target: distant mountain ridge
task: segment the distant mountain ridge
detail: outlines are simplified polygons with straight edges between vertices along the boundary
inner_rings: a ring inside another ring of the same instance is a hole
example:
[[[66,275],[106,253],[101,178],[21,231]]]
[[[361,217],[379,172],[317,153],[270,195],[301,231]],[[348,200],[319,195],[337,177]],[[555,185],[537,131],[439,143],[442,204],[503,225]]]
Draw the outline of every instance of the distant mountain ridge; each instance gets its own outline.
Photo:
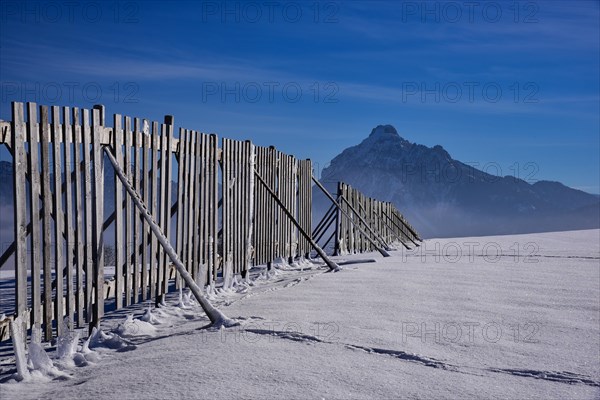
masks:
[[[413,143],[401,137],[392,125],[379,125],[359,144],[346,149],[332,160],[329,166],[322,171],[321,180],[331,191],[335,192],[335,182],[343,181],[363,191],[366,195],[393,202],[425,237],[441,237],[521,233],[576,229],[596,228],[600,226],[600,200],[598,196],[568,187],[558,182],[540,181],[533,184],[511,176],[501,177],[489,174],[452,158],[441,145],[430,147]],[[316,195],[317,204],[321,201]]]
[[[323,170],[321,180],[331,192],[335,194],[337,181],[344,181],[370,196],[383,200],[392,201],[424,237],[442,237],[524,233],[596,228],[600,227],[600,196],[570,188],[558,182],[540,181],[532,184],[511,176],[500,177],[486,173],[452,158],[442,146],[429,147],[411,142],[401,137],[392,125],[380,125],[373,129],[370,135],[359,144],[346,149],[332,160],[329,166]],[[0,160],[0,241],[10,243],[13,237],[12,204],[12,163]],[[114,210],[113,174],[109,167],[106,174],[105,211]],[[315,217],[331,204],[315,188],[314,193]],[[172,202],[177,197],[177,185],[172,181]]]

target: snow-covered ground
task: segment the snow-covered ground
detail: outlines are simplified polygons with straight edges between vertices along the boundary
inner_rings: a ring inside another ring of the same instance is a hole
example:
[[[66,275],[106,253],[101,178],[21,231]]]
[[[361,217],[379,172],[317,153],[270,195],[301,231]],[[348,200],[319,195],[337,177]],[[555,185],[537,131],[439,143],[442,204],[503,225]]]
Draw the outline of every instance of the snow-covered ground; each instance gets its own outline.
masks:
[[[53,348],[47,351],[62,376],[51,379],[37,371],[27,383],[5,377],[0,387],[1,399],[58,398],[125,399],[180,398],[284,398],[288,399],[393,398],[599,398],[600,390],[600,230],[523,235],[429,240],[416,250],[396,250],[391,258],[382,258],[379,254],[355,255],[337,258],[351,260],[372,258],[378,262],[346,265],[340,273],[329,273],[314,265],[277,269],[270,276],[258,275],[252,285],[239,285],[233,290],[211,293],[211,300],[228,316],[238,319],[241,326],[224,329],[200,329],[208,323],[199,306],[171,295],[165,307],[148,312],[143,305],[111,314],[103,323],[103,332],[90,342],[91,351],[61,352],[64,357],[59,361]]]

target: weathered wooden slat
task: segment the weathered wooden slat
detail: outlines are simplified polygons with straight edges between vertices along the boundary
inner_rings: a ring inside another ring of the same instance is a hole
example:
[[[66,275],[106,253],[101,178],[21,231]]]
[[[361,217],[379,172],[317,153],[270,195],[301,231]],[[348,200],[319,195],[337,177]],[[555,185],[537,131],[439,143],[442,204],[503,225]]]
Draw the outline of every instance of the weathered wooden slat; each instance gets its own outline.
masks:
[[[163,231],[168,240],[171,241],[171,204],[172,190],[171,186],[172,166],[172,151],[171,151],[173,139],[173,129],[174,121],[173,116],[167,115],[164,119],[164,123],[166,126],[166,137],[164,142],[165,148],[169,151],[163,151],[163,155],[166,153],[165,168],[161,173],[165,174],[166,178],[164,218],[164,226]],[[168,282],[169,280],[168,273],[170,269],[168,266],[170,261],[168,254],[164,252],[164,258],[163,262],[165,266],[163,273],[163,292],[166,293],[168,289]]]
[[[266,206],[263,194],[265,189],[260,186],[262,185],[254,185],[255,207],[254,240],[255,255],[254,262],[255,265],[259,265],[267,262],[266,257],[266,247],[264,244],[268,221],[266,215]],[[259,172],[268,180],[268,176],[264,167],[265,148],[260,146],[256,147],[256,164],[255,166]],[[262,221],[264,223],[258,223],[258,221]]]
[[[204,287],[208,280],[208,243],[207,239],[209,234],[210,217],[208,213],[208,187],[210,183],[208,172],[208,166],[209,162],[208,153],[209,149],[208,144],[209,138],[207,134],[202,134],[199,141],[198,157],[197,160],[199,168],[198,181],[199,186],[198,195],[198,221],[199,225],[197,231],[197,244],[196,255],[199,266],[199,273],[197,282],[200,287]]]
[[[165,227],[165,214],[167,213],[166,196],[166,188],[169,177],[166,176],[166,152],[161,150],[159,164],[160,172],[160,183],[158,192],[159,198],[159,208],[155,217],[158,222],[161,229],[164,233]],[[162,246],[158,246],[157,252],[158,262],[158,266],[156,278],[156,290],[157,302],[162,302],[164,298],[163,296],[164,292],[163,278],[166,276],[166,259]],[[166,148],[166,137],[165,124],[160,124],[160,136],[158,137],[161,149]]]
[[[60,126],[60,112],[58,107],[52,105],[52,133],[54,176],[54,188],[52,202],[53,202],[54,222],[54,235],[55,239],[54,250],[55,255],[54,262],[54,269],[56,285],[56,289],[54,298],[55,312],[55,318],[57,322],[57,334],[61,335],[63,324],[63,311],[64,287],[63,270],[64,266],[62,228],[63,230],[63,218],[62,195],[60,190],[62,183],[62,171],[61,166],[62,162],[61,149],[62,136]]]
[[[238,163],[237,165],[239,181],[239,185],[237,189],[237,194],[238,210],[242,210],[237,215],[238,244],[237,255],[237,261],[238,265],[237,270],[237,274],[244,274],[246,269],[246,251],[245,247],[246,242],[247,218],[247,202],[248,198],[246,194],[247,181],[245,172],[247,168],[246,158],[247,159],[245,142],[238,142]]]
[[[278,196],[281,200],[284,206],[287,207],[286,193],[287,179],[287,170],[285,160],[285,155],[277,151],[277,163],[278,167],[277,174],[277,184]],[[277,239],[278,247],[276,256],[280,257],[286,257],[287,236],[286,221],[284,217],[283,208],[278,208],[278,235]]]
[[[312,216],[313,202],[312,179],[311,179],[313,172],[312,162],[309,158],[306,161],[307,164],[305,172],[305,195],[307,199],[306,208],[305,207],[307,229],[312,230]],[[306,257],[310,257],[310,245],[306,239],[305,243],[305,247]]]
[[[362,216],[361,211],[362,204],[363,198],[362,194],[357,191],[353,191],[354,203],[358,214]],[[355,237],[355,253],[359,253],[363,251],[362,246],[362,236],[360,231],[356,229],[353,230]],[[364,218],[366,219],[368,224],[370,224],[370,211],[365,214]]]
[[[297,160],[297,172],[295,178],[297,183],[296,188],[295,198],[297,203],[297,213],[299,222],[302,227],[308,232],[312,232],[312,230],[307,228],[305,217],[304,208],[305,204],[304,193],[304,184],[303,177],[305,160]],[[298,256],[304,256],[304,238],[299,236],[298,241],[298,245],[297,252]]]
[[[338,183],[336,190],[336,196],[334,204],[338,204],[336,216],[336,224],[334,246],[334,255],[338,255],[341,253],[341,249],[342,243],[341,244],[342,226],[343,220],[341,209],[341,205],[339,202],[339,198],[341,194],[341,182]]]
[[[270,258],[271,256],[271,231],[275,222],[272,213],[270,213],[270,203],[266,193],[266,189],[261,184],[255,184],[255,187],[259,195],[261,211],[261,221],[265,221],[264,226],[260,229],[261,233],[261,242],[258,243],[261,249],[261,258],[257,260],[257,264],[266,264],[268,267],[272,261]],[[268,162],[270,155],[270,148],[261,147],[259,148],[261,156],[262,171],[261,175],[271,187],[275,187],[272,181],[272,175],[271,168],[268,168]]]
[[[28,267],[27,256],[26,228],[27,222],[27,209],[25,173],[27,169],[27,157],[25,147],[27,135],[24,117],[23,104],[12,102],[12,126],[13,132],[11,145],[12,145],[14,161],[13,186],[13,192],[15,201],[14,208],[14,218],[15,236],[17,243],[15,262],[15,276],[16,280],[15,285],[15,313],[20,316],[24,314],[28,308],[27,303],[27,271]],[[22,328],[26,328],[26,319]]]
[[[125,196],[124,217],[124,256],[123,268],[124,280],[124,305],[128,307],[131,303],[132,291],[133,268],[132,261],[135,248],[133,245],[132,224],[132,209],[131,196]],[[132,133],[131,130],[131,118],[126,116],[124,118],[123,134],[122,137],[124,142],[123,157],[124,168],[127,178],[130,182],[134,182],[133,178],[131,154],[132,149],[131,142]]]
[[[347,250],[350,254],[354,254],[354,229],[353,229],[355,225],[347,221],[346,225],[347,235]],[[346,204],[353,221],[357,220],[358,217],[356,213],[352,211],[352,202],[345,203]],[[346,198],[346,196],[350,196],[350,192],[346,184],[344,187],[344,194],[341,198],[342,200]]]
[[[347,187],[349,198],[349,202],[352,208],[351,209],[352,212],[355,219],[362,217],[359,211],[359,196],[357,192],[352,190],[348,187]],[[359,253],[360,237],[360,232],[356,229],[356,225],[350,225],[349,228],[351,232],[353,238],[352,251],[353,254]],[[357,210],[353,212],[352,210]]]
[[[284,197],[286,201],[287,208],[290,212],[295,217],[292,203],[291,199],[292,195],[292,161],[290,155],[284,154],[285,166],[285,188]],[[291,263],[293,260],[292,247],[293,243],[292,234],[291,218],[284,218],[285,232],[286,238],[285,242],[286,244],[284,257]]]
[[[84,256],[85,258],[84,247],[85,235],[83,229],[83,220],[85,207],[83,197],[84,194],[82,186],[80,165],[83,161],[81,152],[86,150],[82,148],[82,134],[78,108],[72,108],[72,129],[74,148],[74,183],[74,198],[75,226],[74,233],[75,247],[77,292],[75,296],[77,319],[77,324],[79,327],[83,326],[85,319],[84,313],[85,301],[84,270]]]
[[[41,327],[43,319],[41,303],[41,268],[40,217],[40,202],[39,193],[41,192],[39,166],[39,126],[37,120],[36,103],[27,103],[27,140],[29,143],[29,162],[28,167],[31,184],[30,197],[31,245],[31,271],[32,321],[35,326]],[[15,205],[18,207],[25,207],[26,202],[21,201],[15,193]],[[24,143],[13,144],[13,149],[20,151]],[[24,220],[17,221],[15,217],[15,227],[19,226]],[[20,183],[21,190],[25,191],[25,183]],[[17,243],[23,240],[23,237],[16,236]],[[15,166],[18,166],[17,161],[17,153],[15,150]],[[23,140],[21,134],[17,131],[18,134],[19,140]],[[20,173],[25,173],[26,169],[22,167]],[[17,308],[17,313],[21,313],[24,310]],[[22,279],[17,272],[16,279]],[[17,284],[17,296],[20,289]]]
[[[44,335],[46,340],[51,340],[52,336],[52,322],[53,318],[52,299],[52,251],[51,228],[51,219],[49,213],[45,213],[43,220],[43,244],[42,249],[43,257],[44,291]],[[50,157],[49,153],[50,139],[50,134],[48,110],[47,106],[40,106],[41,144],[42,176],[42,188],[44,208],[46,210],[52,209],[52,195],[50,183]]]
[[[200,270],[201,260],[199,256],[200,252],[201,237],[200,235],[203,223],[200,211],[201,209],[201,196],[202,194],[201,187],[203,179],[202,172],[202,140],[204,135],[199,132],[198,131],[194,145],[193,164],[193,183],[194,189],[191,194],[194,202],[193,208],[192,247],[191,251],[192,253],[191,257],[193,261],[192,268],[192,275],[195,281],[202,287],[201,283]]]
[[[237,214],[234,210],[236,205],[236,196],[237,174],[236,165],[234,159],[236,155],[236,142],[232,140],[229,141],[228,151],[225,153],[226,159],[223,160],[227,163],[228,169],[228,188],[227,213],[228,217],[227,234],[228,241],[227,256],[227,261],[232,264],[231,268],[232,272],[229,276],[229,279],[233,278],[231,274],[235,274],[236,260],[236,240],[235,219]]]
[[[265,224],[261,224],[255,223],[253,227],[254,265],[259,265],[262,261],[262,245],[260,244],[262,239],[262,234],[261,230]],[[261,202],[261,194],[259,190],[257,190],[255,185],[254,190],[254,208],[255,218],[260,219],[262,218],[262,214],[263,208]],[[262,166],[262,147],[258,147],[255,149],[256,155],[256,162],[255,167],[259,173],[264,173]]]
[[[94,164],[93,151],[91,147],[91,136],[90,115],[89,110],[85,109],[82,112],[83,121],[82,119],[83,144],[82,150],[85,167],[84,172],[84,191],[85,217],[85,292],[86,319],[89,324],[94,319],[93,310],[93,287],[95,279],[95,267],[96,253],[94,240],[96,233],[94,225],[96,219],[94,215],[96,208],[94,202],[95,197],[94,194],[95,188],[94,181],[93,168]]]
[[[265,224],[254,223],[253,227],[254,265],[258,265],[263,262],[262,234]],[[262,221],[263,215],[262,192],[256,188],[261,185],[255,185],[254,190],[254,212],[256,221],[260,220]],[[264,173],[262,162],[262,147],[256,147],[255,151],[256,155],[255,167],[259,173]]]
[[[294,192],[293,183],[293,157],[289,155],[286,155],[286,194],[288,209],[294,218],[296,217],[295,212],[295,206],[293,202],[293,190]],[[289,218],[285,219],[286,225],[287,244],[286,249],[286,256],[289,262],[293,262],[294,256],[294,236],[293,238],[294,228]]]
[[[72,131],[70,123],[70,111],[68,107],[63,107],[63,130],[65,169],[65,180],[66,188],[65,192],[66,198],[65,204],[66,236],[66,258],[65,263],[67,271],[66,276],[67,288],[66,299],[66,314],[71,324],[74,324],[75,308],[75,295],[74,284],[73,267],[77,265],[74,261],[74,249],[75,245],[73,223],[73,198],[71,172],[71,167],[73,166],[72,153]]]
[[[285,155],[277,151],[277,193],[278,197],[282,202],[284,207],[287,207],[287,202],[285,197],[286,193],[286,182],[287,184],[286,174],[287,170],[285,162]],[[276,243],[278,244],[276,256],[279,257],[286,257],[286,251],[287,240],[286,229],[286,223],[282,208],[278,208],[278,218],[277,222],[278,226],[277,240]]]
[[[132,231],[132,242],[133,246],[132,261],[132,269],[133,303],[137,303],[140,299],[140,276],[141,272],[140,263],[140,253],[139,249],[141,245],[141,237],[140,232],[141,216],[138,210],[134,206],[133,210]],[[134,185],[134,189],[143,196],[142,186],[140,180],[140,176],[143,177],[141,170],[141,166],[143,159],[143,151],[141,137],[141,122],[139,118],[135,118],[132,137],[133,155],[133,169],[132,178]]]
[[[209,252],[211,259],[211,266],[212,276],[209,284],[213,284],[217,278],[218,262],[218,232],[219,228],[218,215],[218,203],[219,199],[218,180],[219,156],[218,141],[217,135],[211,133],[210,138],[210,172],[209,170],[211,185],[209,189],[211,194],[210,211],[211,217],[212,215],[209,244]]]
[[[244,150],[243,143],[239,141],[235,141],[234,167],[235,169],[236,185],[234,186],[235,204],[235,208],[238,212],[234,212],[234,227],[233,227],[235,235],[234,272],[237,275],[241,274],[243,270],[243,260],[242,260],[244,244],[244,239],[243,237],[245,229],[244,224],[244,215],[245,211],[243,198],[245,179],[243,174]]]
[[[241,216],[243,211],[240,197],[243,183],[243,178],[241,175],[241,150],[240,141],[232,141],[231,166],[233,170],[231,194],[232,200],[230,212],[231,220],[231,229],[233,240],[231,244],[233,255],[232,259],[233,263],[233,275],[235,276],[241,272],[240,248],[241,246],[241,236],[243,232],[243,228],[241,225]]]
[[[236,223],[235,228],[237,232],[236,264],[236,274],[243,274],[245,269],[245,234],[246,228],[245,223],[247,210],[246,209],[245,192],[246,180],[244,172],[245,170],[244,166],[246,156],[245,151],[245,147],[243,142],[236,141],[237,154],[236,159],[236,175],[238,179],[238,185],[236,189],[236,198],[237,208],[239,211],[236,215]]]
[[[152,121],[151,139],[150,137],[152,148],[151,153],[151,160],[152,164],[151,173],[151,201],[149,205],[153,216],[157,216],[158,204],[157,204],[159,196],[158,189],[158,182],[159,178],[158,173],[158,154],[159,134],[159,127],[157,121]],[[158,300],[158,293],[156,293],[156,285],[158,268],[157,257],[157,240],[153,234],[150,241],[149,275],[150,297]]]
[[[255,265],[265,264],[267,261],[267,248],[264,243],[268,232],[268,226],[271,222],[266,211],[266,205],[264,193],[264,189],[255,180],[254,185],[255,206],[254,225],[253,223],[255,233],[254,240],[255,256],[253,261]],[[256,146],[255,149],[256,156],[255,167],[264,176],[266,181],[269,182],[269,177],[264,165],[265,165],[266,149],[260,146]]]
[[[273,252],[273,259],[282,255],[283,238],[282,231],[282,225],[283,221],[281,208],[274,207],[275,221],[275,231],[273,234],[274,251]],[[273,189],[276,195],[281,198],[282,191],[281,193],[282,182],[281,165],[280,161],[279,152],[273,149],[274,153],[273,155],[274,169],[274,184]]]
[[[104,297],[101,292],[104,282],[104,235],[102,227],[104,212],[104,162],[102,146],[100,139],[102,130],[105,125],[104,106],[94,106],[92,113],[92,125],[91,134],[93,151],[94,177],[94,196],[93,203],[95,207],[93,208],[94,232],[93,249],[95,253],[94,261],[95,291],[93,310],[93,325],[98,327],[104,312]]]
[[[268,241],[268,266],[275,260],[278,243],[278,215],[279,211],[273,199],[269,196],[267,198],[267,211],[269,215],[269,219],[273,222],[269,228],[267,239]],[[275,190],[279,190],[277,188],[278,184],[277,179],[278,170],[277,159],[277,153],[274,147],[272,145],[268,150],[268,155],[267,159],[270,178],[271,187]],[[266,191],[266,188],[262,188]]]
[[[218,161],[216,158],[216,135],[207,135],[205,140],[206,148],[205,154],[206,158],[205,169],[204,174],[206,182],[204,189],[206,191],[205,196],[206,202],[204,209],[206,224],[204,239],[204,252],[207,269],[206,285],[212,285],[216,271],[216,258],[218,251],[217,241],[218,239],[218,180]]]
[[[185,264],[188,271],[195,280],[197,277],[197,272],[195,268],[193,257],[194,241],[195,217],[194,202],[195,204],[194,196],[196,175],[195,166],[195,157],[197,137],[198,136],[196,131],[191,131],[189,144],[187,147],[188,153],[186,181],[187,193],[187,208],[185,216],[186,222],[185,228],[187,232],[185,236],[186,240]]]
[[[230,150],[229,163],[231,170],[231,181],[230,192],[229,192],[231,199],[229,210],[230,223],[229,227],[231,234],[231,241],[230,245],[231,253],[232,270],[233,276],[239,273],[239,267],[240,267],[238,258],[239,236],[240,231],[239,220],[238,220],[241,212],[238,198],[239,192],[239,187],[241,180],[239,173],[239,142],[235,140],[232,140]]]
[[[293,215],[297,218],[301,215],[299,214],[298,193],[298,160],[292,156],[291,159],[292,167],[292,171],[290,179],[290,200],[292,205],[292,209]],[[292,232],[291,257],[294,258],[299,256],[298,249],[299,251],[299,240],[298,236],[299,234],[298,229],[295,225],[291,224],[290,228]],[[305,230],[306,232],[310,232],[310,230]],[[301,223],[300,226],[304,227]]]
[[[246,277],[251,267],[252,260],[254,256],[254,250],[252,245],[253,235],[252,229],[254,222],[255,213],[254,206],[254,176],[253,172],[255,169],[256,164],[255,147],[250,140],[245,142],[247,147],[247,163],[245,167],[247,178],[246,176],[247,187],[246,192],[247,200],[246,198],[247,210],[246,224],[245,259],[245,270],[244,277]]]
[[[190,214],[191,207],[190,196],[190,181],[192,176],[191,167],[192,149],[195,135],[193,130],[188,130],[186,137],[185,152],[184,173],[183,177],[182,188],[184,195],[184,201],[182,204],[183,208],[183,241],[182,260],[188,272],[191,273],[191,264],[188,255],[189,249],[192,244],[189,236],[190,232],[191,217]]]
[[[177,182],[178,192],[177,206],[178,204],[176,232],[176,251],[179,256],[183,260],[184,236],[183,238],[184,230],[183,228],[184,224],[184,212],[186,207],[184,205],[184,183],[186,155],[187,131],[180,127],[179,134],[178,165],[178,178]]]
[[[143,165],[141,181],[144,198],[144,203],[150,207],[151,201],[149,172],[151,168],[151,155],[149,149],[150,143],[152,139],[149,129],[149,122],[143,119],[142,134],[142,145]],[[141,264],[141,294],[142,300],[147,300],[150,296],[150,291],[148,286],[149,282],[149,262],[148,249],[149,227],[145,219],[142,219],[141,239],[142,241]]]
[[[222,254],[222,258],[223,280],[229,279],[229,276],[226,276],[225,266],[229,260],[230,255],[229,246],[229,236],[230,232],[229,223],[229,195],[230,191],[229,162],[229,140],[223,137],[222,142],[222,156],[221,160],[222,176]]]
[[[262,199],[262,203],[264,206],[263,217],[265,221],[268,221],[268,225],[263,233],[263,262],[269,265],[272,263],[274,255],[274,232],[276,225],[276,218],[272,205],[272,201],[266,192],[266,189],[261,185],[255,185],[261,188]],[[264,170],[266,175],[265,179],[270,186],[274,188],[276,184],[274,180],[274,165],[272,164],[273,150],[272,148],[266,148],[263,152],[263,156]]]
[[[268,263],[269,265],[274,261],[277,256],[276,250],[277,248],[277,228],[278,210],[274,200],[271,196],[268,196],[267,201],[267,210],[271,223],[268,228]],[[267,160],[269,167],[270,182],[270,186],[276,190],[277,184],[277,171],[278,167],[277,162],[277,153],[274,147],[270,146],[268,150],[268,156]],[[266,186],[263,190],[267,191]]]
[[[251,142],[248,140],[242,144],[243,152],[243,157],[241,168],[243,181],[243,190],[241,195],[241,199],[243,206],[244,213],[242,215],[243,236],[242,238],[241,267],[242,271],[241,272],[243,277],[246,277],[249,267],[250,246],[249,239],[250,220],[251,216],[250,209],[250,201],[251,197],[250,192],[250,181],[248,172],[250,172],[250,160]]]
[[[359,214],[353,211],[354,203],[355,205],[354,199],[352,195],[353,193],[346,184],[345,189],[345,195],[348,197],[342,196],[342,200],[347,198],[349,199],[347,204],[353,220],[358,220]],[[355,248],[354,244],[355,236],[355,224],[347,224],[348,234],[348,250],[351,254],[355,254]]]
[[[355,237],[354,224],[347,224],[348,238],[347,246],[348,248],[348,252],[351,254],[355,253],[354,241]],[[353,221],[358,219],[358,214],[352,211],[354,202],[352,197],[352,193],[346,184],[345,189],[345,196],[342,196],[342,200],[343,199],[348,197],[349,199],[347,204],[349,212],[352,217]]]
[[[115,201],[115,262],[114,269],[115,273],[114,277],[115,283],[115,306],[117,310],[123,307],[123,265],[125,258],[123,252],[123,245],[124,241],[123,234],[123,186],[121,182],[117,177],[116,171],[114,171],[115,181],[114,197]],[[118,164],[122,167],[124,165],[123,156],[123,143],[122,116],[116,113],[113,118],[113,152]]]
[[[227,252],[228,254],[228,236],[229,230],[227,226],[228,222],[227,200],[229,189],[227,165],[226,160],[227,160],[228,142],[226,138],[222,138],[220,161],[221,173],[221,183],[222,187],[221,200],[220,202],[222,211],[221,212],[221,245],[220,249],[221,261],[221,267],[224,273],[226,260],[228,259]]]

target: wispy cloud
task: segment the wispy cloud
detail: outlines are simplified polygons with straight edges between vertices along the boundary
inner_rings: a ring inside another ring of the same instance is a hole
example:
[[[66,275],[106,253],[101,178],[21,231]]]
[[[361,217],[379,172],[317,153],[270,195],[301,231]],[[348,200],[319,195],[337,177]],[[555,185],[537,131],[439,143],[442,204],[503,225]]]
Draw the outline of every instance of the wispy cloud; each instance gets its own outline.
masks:
[[[367,6],[363,3],[344,3],[344,14],[340,24],[341,28],[353,33],[362,40],[371,40],[374,46],[388,48],[404,43],[418,42],[422,45],[402,49],[408,54],[419,53],[424,51],[485,52],[544,51],[550,49],[589,50],[597,50],[600,39],[598,21],[600,17],[599,3],[595,1],[565,2],[533,2],[538,8],[530,8],[528,3],[493,3],[500,7],[501,18],[497,23],[482,14],[482,3],[473,15],[465,3],[456,2],[462,15],[455,22],[443,12],[444,2],[414,2],[408,7],[403,2],[374,2]],[[438,9],[431,14],[421,14],[421,9],[436,10],[436,5]],[[373,18],[376,9],[377,18]],[[515,11],[515,4],[520,11]]]
[[[345,98],[349,97],[382,104],[393,104],[423,109],[451,109],[459,111],[474,113],[503,114],[558,114],[582,117],[592,117],[597,116],[597,112],[591,110],[587,112],[581,110],[565,109],[565,105],[596,105],[600,104],[600,96],[596,95],[544,97],[538,103],[524,103],[511,101],[512,96],[507,87],[502,88],[509,93],[505,93],[504,99],[494,102],[479,97],[470,102],[467,93],[463,93],[460,100],[456,102],[446,100],[442,92],[426,94],[424,101],[421,95],[420,88],[418,93],[414,94],[402,93],[407,88],[382,86],[355,82],[339,82],[340,96]],[[437,93],[439,101],[435,99]],[[430,84],[430,89],[434,86]]]

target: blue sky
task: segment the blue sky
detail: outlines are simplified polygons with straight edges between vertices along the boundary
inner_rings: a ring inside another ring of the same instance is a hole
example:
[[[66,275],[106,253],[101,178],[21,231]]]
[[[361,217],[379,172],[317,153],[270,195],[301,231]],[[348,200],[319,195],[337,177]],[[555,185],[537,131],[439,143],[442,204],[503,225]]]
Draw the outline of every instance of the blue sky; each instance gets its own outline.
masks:
[[[0,6],[0,119],[10,120],[10,100],[35,101],[39,103],[87,107],[102,102],[112,112],[161,121],[165,114],[173,114],[177,125],[275,147],[301,158],[312,158],[318,170],[343,149],[360,142],[377,124],[392,124],[407,140],[431,146],[441,144],[455,158],[495,173],[536,180],[555,180],[592,193],[600,193],[600,30],[599,1],[479,2],[317,2],[311,1],[239,2],[78,2],[35,2],[3,1]],[[0,157],[7,158],[6,150],[0,150]]]

